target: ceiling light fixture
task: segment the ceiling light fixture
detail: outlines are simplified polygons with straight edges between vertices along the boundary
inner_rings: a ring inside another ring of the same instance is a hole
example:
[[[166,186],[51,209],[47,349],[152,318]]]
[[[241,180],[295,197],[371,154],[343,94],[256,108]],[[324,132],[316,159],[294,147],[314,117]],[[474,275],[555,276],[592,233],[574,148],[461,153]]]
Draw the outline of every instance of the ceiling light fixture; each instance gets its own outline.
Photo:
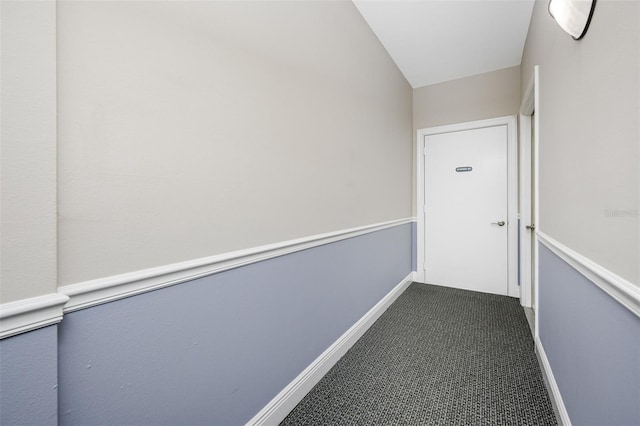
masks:
[[[564,31],[571,35],[574,40],[578,40],[584,37],[588,28],[595,8],[596,0],[550,0],[548,8],[550,14]]]

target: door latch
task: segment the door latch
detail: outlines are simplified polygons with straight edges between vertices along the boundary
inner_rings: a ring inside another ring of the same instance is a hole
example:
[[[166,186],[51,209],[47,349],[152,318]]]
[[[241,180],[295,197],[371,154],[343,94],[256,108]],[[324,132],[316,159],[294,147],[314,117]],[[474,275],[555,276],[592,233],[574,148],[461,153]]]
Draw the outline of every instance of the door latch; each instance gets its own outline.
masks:
[[[504,221],[499,221],[497,222],[492,222],[492,224],[495,224],[502,227],[503,226],[504,226],[506,222]]]

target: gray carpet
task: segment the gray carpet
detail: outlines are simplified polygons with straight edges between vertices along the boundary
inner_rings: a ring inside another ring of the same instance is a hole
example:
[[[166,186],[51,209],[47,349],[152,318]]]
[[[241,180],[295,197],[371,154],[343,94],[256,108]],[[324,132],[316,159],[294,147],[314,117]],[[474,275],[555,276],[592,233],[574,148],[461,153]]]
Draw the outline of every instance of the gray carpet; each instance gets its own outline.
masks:
[[[524,313],[517,299],[468,291],[413,283],[284,420],[281,425],[551,425],[557,424],[535,355],[533,342]]]

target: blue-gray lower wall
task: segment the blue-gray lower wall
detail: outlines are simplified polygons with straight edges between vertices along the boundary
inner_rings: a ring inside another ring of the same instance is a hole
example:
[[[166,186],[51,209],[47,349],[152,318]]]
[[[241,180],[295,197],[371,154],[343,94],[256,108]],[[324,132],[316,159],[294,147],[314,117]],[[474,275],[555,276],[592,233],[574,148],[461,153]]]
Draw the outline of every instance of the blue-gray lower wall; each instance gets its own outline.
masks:
[[[57,326],[53,325],[9,338],[0,341],[0,425],[55,425],[57,421],[58,392],[57,361]]]
[[[272,259],[189,282],[65,315],[59,326],[59,424],[206,424],[235,425],[244,424],[382,298],[411,271],[412,225],[407,224]]]
[[[417,271],[417,222],[411,221],[411,239],[412,237],[411,244],[411,271]]]
[[[640,425],[640,319],[543,245],[539,246],[539,335],[571,421],[575,425]]]

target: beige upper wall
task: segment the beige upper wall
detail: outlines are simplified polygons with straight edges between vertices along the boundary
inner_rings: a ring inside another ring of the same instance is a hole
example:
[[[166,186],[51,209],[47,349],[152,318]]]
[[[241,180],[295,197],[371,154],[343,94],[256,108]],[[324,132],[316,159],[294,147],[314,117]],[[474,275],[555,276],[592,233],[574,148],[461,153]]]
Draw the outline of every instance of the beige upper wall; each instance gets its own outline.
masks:
[[[54,2],[14,1],[1,1],[0,5],[1,75],[0,200],[0,303],[6,303],[56,292],[56,57],[56,6]]]
[[[413,139],[417,138],[417,130],[419,129],[486,119],[518,114],[520,102],[520,67],[516,66],[455,80],[413,89]],[[416,172],[414,163],[413,168],[413,212],[417,215],[415,187]],[[416,147],[414,142],[413,151],[414,158],[416,154]]]
[[[520,67],[516,66],[468,77],[414,89],[413,94],[413,116],[414,130],[431,127],[518,114],[520,99]]]
[[[540,229],[558,241],[633,283],[640,284],[640,218],[638,212],[640,205],[640,1],[598,1],[589,30],[584,39],[575,42],[557,26],[548,13],[546,0],[536,2],[522,62],[522,92],[530,80],[534,65],[540,65],[539,153],[540,181]]]
[[[63,285],[305,236],[411,216],[412,89],[351,2],[62,2],[58,2],[59,226],[59,283]]]

